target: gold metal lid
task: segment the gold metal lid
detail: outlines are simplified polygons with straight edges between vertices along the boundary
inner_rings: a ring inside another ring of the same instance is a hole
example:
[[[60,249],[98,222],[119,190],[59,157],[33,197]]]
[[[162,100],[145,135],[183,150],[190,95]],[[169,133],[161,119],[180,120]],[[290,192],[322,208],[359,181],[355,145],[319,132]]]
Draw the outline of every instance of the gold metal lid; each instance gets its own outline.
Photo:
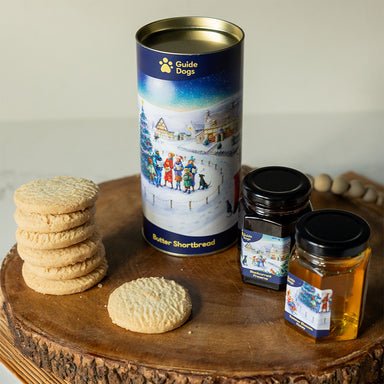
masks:
[[[154,50],[168,53],[183,54],[196,54],[211,53],[223,50],[240,43],[244,38],[244,33],[241,28],[229,22],[215,18],[203,17],[177,17],[157,21],[150,23],[139,29],[136,35],[137,42],[146,47]]]

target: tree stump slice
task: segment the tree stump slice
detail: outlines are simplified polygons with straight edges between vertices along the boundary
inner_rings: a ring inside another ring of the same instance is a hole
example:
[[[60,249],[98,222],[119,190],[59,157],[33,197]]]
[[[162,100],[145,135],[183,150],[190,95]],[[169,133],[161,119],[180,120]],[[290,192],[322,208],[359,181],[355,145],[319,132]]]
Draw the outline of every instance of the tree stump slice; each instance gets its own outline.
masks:
[[[141,198],[139,175],[101,183],[96,215],[102,233],[110,268],[107,276],[101,283],[85,292],[66,296],[41,295],[26,287],[21,274],[22,262],[14,246],[4,260],[1,271],[1,287],[4,301],[3,309],[7,319],[6,326],[11,334],[17,351],[35,364],[36,369],[51,375],[53,382],[87,383],[174,384],[262,384],[384,383],[384,322],[383,207],[326,193],[313,192],[311,198],[314,208],[338,208],[348,210],[360,215],[370,223],[372,230],[371,245],[373,250],[364,320],[358,339],[350,341],[314,343],[284,324],[284,293],[244,284],[241,277],[236,246],[215,255],[196,257],[175,257],[160,252],[148,245],[141,236]],[[106,307],[110,293],[125,281],[147,276],[161,276],[172,279],[186,287],[191,295],[193,306],[191,318],[181,327],[168,333],[152,335],[129,332],[115,325],[110,321]],[[346,173],[345,177],[365,179],[353,173]],[[18,371],[19,376],[28,382],[34,382]],[[12,359],[2,355],[3,360]]]

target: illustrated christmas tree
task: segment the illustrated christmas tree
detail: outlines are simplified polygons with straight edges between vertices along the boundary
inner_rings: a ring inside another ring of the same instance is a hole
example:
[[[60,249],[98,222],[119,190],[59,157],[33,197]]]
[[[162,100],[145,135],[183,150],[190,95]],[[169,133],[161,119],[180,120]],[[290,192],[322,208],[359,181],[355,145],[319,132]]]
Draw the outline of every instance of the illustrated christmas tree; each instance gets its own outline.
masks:
[[[288,272],[288,260],[287,260],[283,262],[280,267],[278,271],[275,272],[275,275],[280,276],[286,276]]]
[[[311,309],[316,312],[319,312],[320,304],[321,300],[320,296],[316,293],[315,288],[309,284],[305,282],[304,282],[299,294],[299,300],[304,304]]]
[[[141,168],[142,172],[145,177],[149,178],[149,170],[148,172],[149,159],[152,155],[153,151],[153,147],[150,135],[150,132],[148,128],[148,121],[144,111],[144,106],[142,105],[140,116],[140,139],[141,161]]]

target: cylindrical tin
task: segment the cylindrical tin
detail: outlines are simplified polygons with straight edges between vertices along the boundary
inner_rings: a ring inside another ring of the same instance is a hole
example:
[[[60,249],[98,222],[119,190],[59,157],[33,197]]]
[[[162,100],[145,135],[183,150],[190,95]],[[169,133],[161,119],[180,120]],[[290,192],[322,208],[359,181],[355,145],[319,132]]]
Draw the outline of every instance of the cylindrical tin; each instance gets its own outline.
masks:
[[[234,24],[218,19],[202,17],[179,17],[154,22],[143,27],[136,33],[137,49],[141,167],[141,180],[143,211],[143,234],[147,241],[159,250],[175,255],[186,256],[209,254],[225,249],[236,241],[241,161],[243,46],[244,32]]]

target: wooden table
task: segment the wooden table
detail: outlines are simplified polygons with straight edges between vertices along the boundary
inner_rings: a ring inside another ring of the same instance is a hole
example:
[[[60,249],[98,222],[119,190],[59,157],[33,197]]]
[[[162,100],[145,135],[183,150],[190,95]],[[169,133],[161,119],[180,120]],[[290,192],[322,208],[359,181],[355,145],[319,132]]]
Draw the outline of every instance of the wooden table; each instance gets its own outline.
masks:
[[[200,257],[173,257],[155,250],[144,241],[141,235],[141,202],[139,176],[133,176],[100,184],[100,197],[97,204],[97,215],[110,266],[108,275],[102,282],[102,287],[95,287],[85,292],[67,296],[42,295],[27,288],[21,276],[21,261],[14,246],[5,259],[1,271],[1,285],[4,302],[0,328],[0,357],[5,364],[27,383],[64,383],[63,379],[73,383],[188,384],[238,383],[245,384],[278,383],[384,383],[383,351],[384,347],[383,208],[357,200],[314,191],[311,197],[314,208],[338,208],[350,210],[364,217],[371,224],[373,257],[369,274],[369,284],[364,322],[358,339],[350,341],[313,343],[284,324],[284,293],[242,284],[236,247],[215,255]],[[185,325],[171,332],[157,335],[148,335],[130,332],[119,328],[110,321],[106,307],[109,294],[122,283],[143,276],[160,276],[177,281],[189,289],[193,304],[192,315]],[[364,178],[349,172],[347,178]]]

